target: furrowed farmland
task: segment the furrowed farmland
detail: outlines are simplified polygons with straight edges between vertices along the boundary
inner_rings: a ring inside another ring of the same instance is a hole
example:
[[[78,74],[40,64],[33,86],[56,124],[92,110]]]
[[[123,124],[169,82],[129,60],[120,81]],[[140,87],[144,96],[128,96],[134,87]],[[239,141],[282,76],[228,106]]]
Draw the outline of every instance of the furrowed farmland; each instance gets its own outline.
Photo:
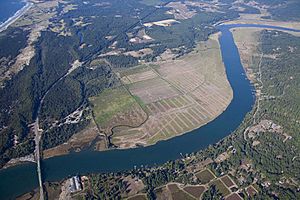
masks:
[[[116,72],[122,83],[122,85],[112,90],[113,97],[108,97],[105,93],[93,98],[91,102],[95,104],[94,111],[96,122],[112,138],[111,142],[118,147],[123,148],[151,145],[161,140],[165,140],[182,134],[188,132],[205,124],[212,120],[223,112],[229,104],[232,98],[232,90],[227,80],[224,66],[222,62],[217,35],[212,35],[208,41],[199,43],[192,52],[180,58],[166,61],[162,60],[156,62],[139,65],[133,68],[127,69],[121,69]],[[101,108],[94,102],[100,102]],[[103,116],[109,120],[102,121]]]

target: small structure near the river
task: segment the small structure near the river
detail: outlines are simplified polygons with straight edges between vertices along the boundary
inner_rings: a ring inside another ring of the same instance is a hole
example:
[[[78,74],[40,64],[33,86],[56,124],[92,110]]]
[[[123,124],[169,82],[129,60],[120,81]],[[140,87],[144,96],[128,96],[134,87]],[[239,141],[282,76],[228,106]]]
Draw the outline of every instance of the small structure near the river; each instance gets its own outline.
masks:
[[[82,185],[81,180],[79,176],[75,176],[69,179],[69,181],[70,185],[69,183],[69,189],[71,193],[77,192],[82,190]]]

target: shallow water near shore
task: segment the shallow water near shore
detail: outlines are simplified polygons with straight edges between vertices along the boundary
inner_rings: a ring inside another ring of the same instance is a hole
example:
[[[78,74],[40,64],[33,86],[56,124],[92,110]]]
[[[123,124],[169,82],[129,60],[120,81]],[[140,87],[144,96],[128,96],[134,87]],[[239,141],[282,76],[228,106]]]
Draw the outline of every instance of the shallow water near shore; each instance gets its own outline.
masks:
[[[65,178],[71,175],[82,174],[97,172],[112,172],[132,169],[136,166],[152,166],[161,164],[169,160],[173,160],[181,157],[181,154],[191,153],[205,148],[209,145],[217,142],[228,135],[238,127],[243,120],[245,116],[253,107],[255,100],[253,93],[254,89],[247,78],[239,57],[238,50],[234,42],[233,37],[229,29],[237,27],[247,27],[272,28],[286,30],[285,28],[257,25],[241,25],[223,25],[218,27],[222,33],[219,39],[222,54],[222,58],[225,65],[227,76],[233,90],[233,100],[224,112],[214,120],[206,125],[200,128],[183,135],[164,141],[159,142],[152,146],[139,148],[122,150],[113,150],[102,152],[98,152],[89,150],[51,158],[42,161],[43,181],[57,181]],[[0,199],[7,199],[15,197],[38,187],[37,173],[35,164],[31,163],[9,168],[4,170],[0,170]],[[287,29],[290,31],[296,31],[292,29]]]
[[[26,4],[26,2],[21,0],[0,0],[0,25],[6,21],[11,17],[19,10],[23,8]]]

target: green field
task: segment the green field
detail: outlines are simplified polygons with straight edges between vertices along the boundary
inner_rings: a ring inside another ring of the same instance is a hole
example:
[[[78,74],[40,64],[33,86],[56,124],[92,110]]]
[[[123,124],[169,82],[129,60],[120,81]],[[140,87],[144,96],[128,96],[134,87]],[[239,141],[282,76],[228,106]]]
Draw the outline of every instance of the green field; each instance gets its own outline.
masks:
[[[136,104],[137,104],[135,100],[127,91],[127,90],[122,87],[117,87],[119,88],[107,89],[102,92],[102,93],[97,96],[90,98],[96,122],[99,124],[104,125],[110,121],[115,115],[123,112],[129,109]]]

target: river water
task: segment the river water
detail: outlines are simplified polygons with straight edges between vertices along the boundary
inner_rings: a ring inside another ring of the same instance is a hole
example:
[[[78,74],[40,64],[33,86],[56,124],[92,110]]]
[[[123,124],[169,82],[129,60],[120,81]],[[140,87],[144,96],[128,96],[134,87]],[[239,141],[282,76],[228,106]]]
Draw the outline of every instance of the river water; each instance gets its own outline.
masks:
[[[112,172],[131,169],[142,166],[152,166],[161,164],[169,160],[173,160],[179,158],[181,154],[189,153],[201,150],[227,136],[238,127],[246,115],[252,108],[255,102],[254,89],[247,78],[244,71],[237,48],[234,42],[233,37],[229,29],[236,27],[249,27],[270,28],[300,32],[296,30],[272,26],[236,24],[237,25],[223,25],[218,27],[222,33],[219,40],[221,48],[223,63],[224,62],[227,76],[233,90],[233,100],[224,112],[214,120],[206,125],[200,128],[183,135],[164,141],[159,142],[153,146],[122,150],[113,150],[102,152],[98,152],[89,150],[51,158],[42,161],[43,181],[57,181],[76,174],[83,174],[95,172]],[[28,163],[13,167],[0,171],[0,199],[5,199],[12,198],[38,187],[38,182],[36,169],[36,165],[32,163]]]

